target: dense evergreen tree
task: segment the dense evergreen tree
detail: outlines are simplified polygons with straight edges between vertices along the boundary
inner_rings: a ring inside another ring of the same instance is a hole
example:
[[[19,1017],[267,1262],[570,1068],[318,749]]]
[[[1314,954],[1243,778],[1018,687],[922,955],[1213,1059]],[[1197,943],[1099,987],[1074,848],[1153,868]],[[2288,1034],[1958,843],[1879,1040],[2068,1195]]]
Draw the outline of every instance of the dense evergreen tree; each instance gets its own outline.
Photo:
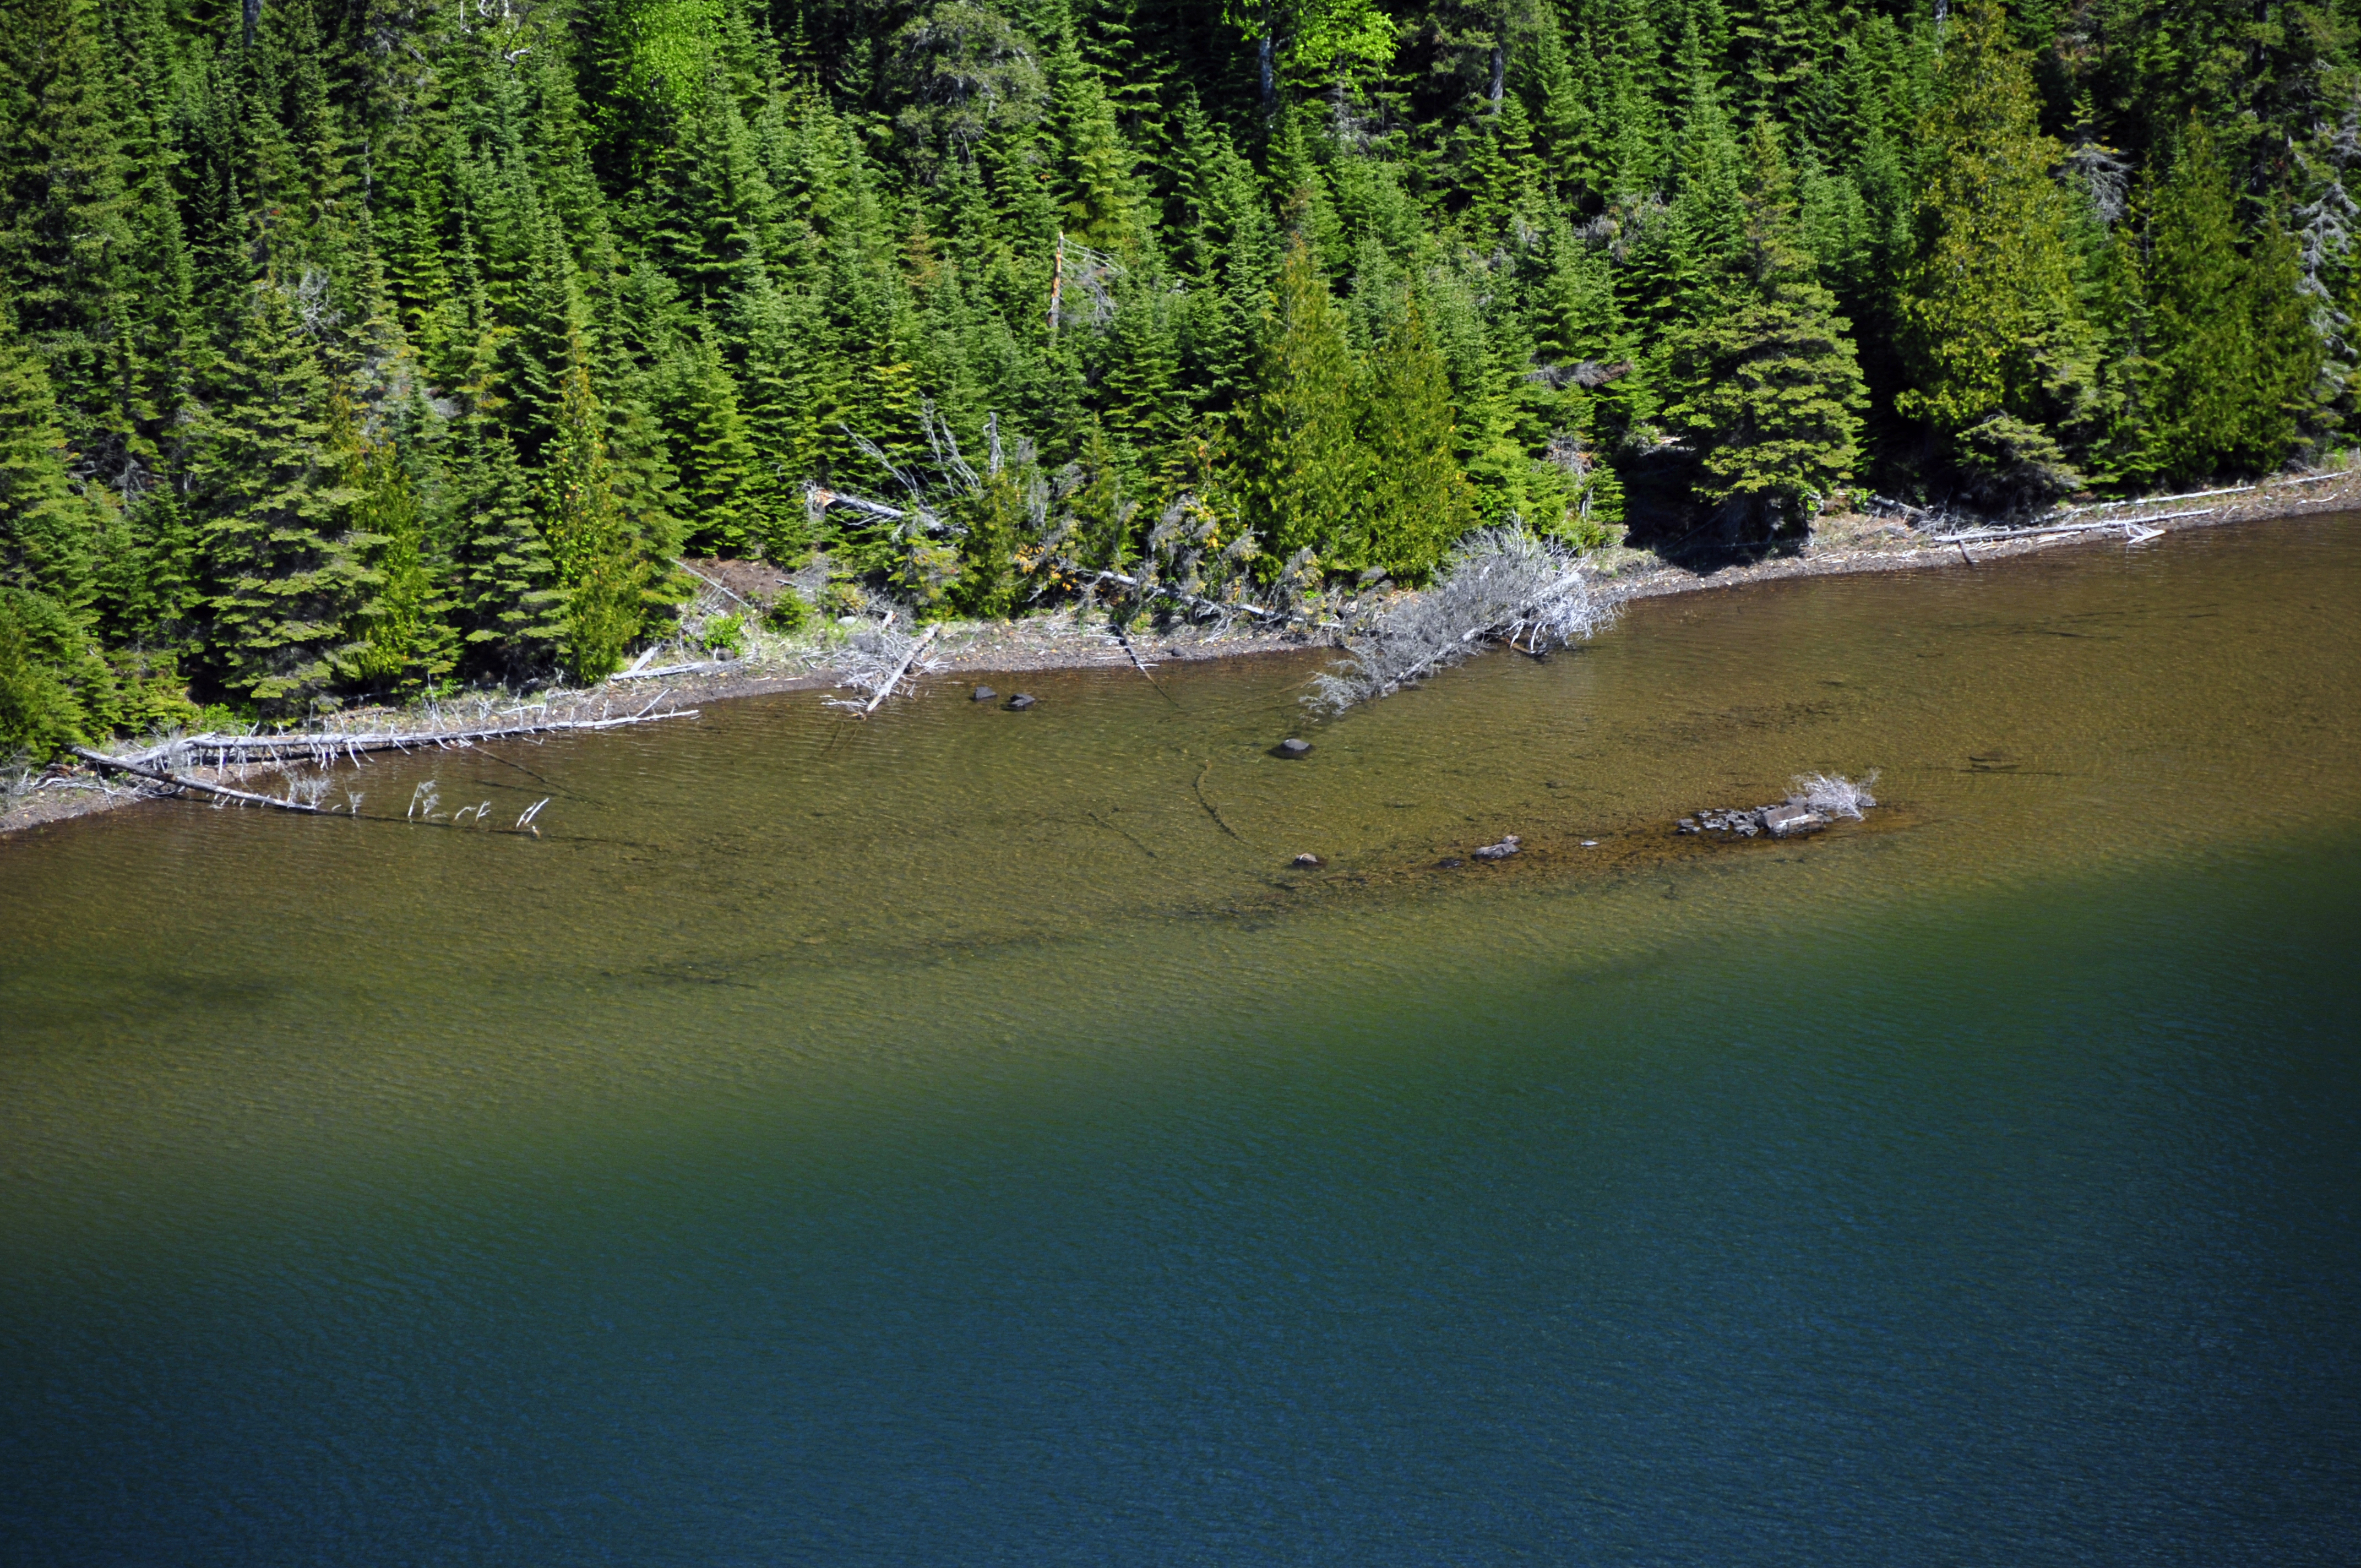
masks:
[[[541,531],[563,599],[563,657],[570,674],[584,682],[599,680],[622,665],[647,614],[651,573],[616,505],[607,453],[604,415],[595,396],[577,337],[563,383],[563,399],[556,434],[542,482]]]
[[[2298,269],[2290,242],[2274,226],[2242,246],[2233,186],[2208,128],[2196,120],[2186,130],[2171,170],[2156,195],[2149,224],[2147,334],[2152,345],[2153,378],[2146,396],[2150,468],[2171,478],[2260,467],[2290,444],[2322,359],[2321,346],[2298,295]]]
[[[1665,418],[1686,433],[1701,457],[1700,496],[1718,509],[1730,534],[1802,525],[1821,499],[1850,478],[1858,455],[1859,413],[1866,397],[1847,328],[1800,241],[1793,178],[1776,128],[1767,118],[1757,122],[1744,197],[1745,244],[1715,290],[1716,299],[1673,336],[1671,378],[1686,389]]]
[[[335,393],[289,289],[269,278],[252,287],[233,356],[220,367],[218,409],[209,416],[197,467],[209,518],[200,535],[209,661],[221,687],[273,712],[298,711],[357,669],[356,632],[373,579],[365,554],[376,541],[352,528],[355,493],[345,487],[354,416],[349,404]]]
[[[1473,497],[1458,464],[1455,445],[1455,411],[1447,371],[1420,308],[1411,302],[1371,356],[1358,433],[1362,447],[1372,455],[1365,507],[1367,538],[1356,541],[1353,554],[1404,581],[1422,581],[1436,568],[1450,545],[1474,521]]]
[[[1299,238],[1283,262],[1273,298],[1263,317],[1255,394],[1239,421],[1239,466],[1248,521],[1267,542],[1266,554],[1282,556],[1327,543],[1333,554],[1323,564],[1345,570],[1368,565],[1367,526],[1350,527],[1345,520],[1362,518],[1368,460],[1355,431],[1356,367],[1329,289],[1310,247]]]
[[[1924,419],[1943,441],[1960,484],[1974,495],[2000,502],[2045,498],[2081,484],[2059,437],[2080,417],[2094,367],[2068,236],[2069,195],[2050,175],[2064,149],[2041,131],[2029,58],[2012,39],[2004,13],[1993,0],[1976,0],[1956,22],[1922,130],[1930,169],[1917,203],[1917,251],[1905,273],[1898,302],[1903,346],[1916,383],[1896,400],[1900,412]]]

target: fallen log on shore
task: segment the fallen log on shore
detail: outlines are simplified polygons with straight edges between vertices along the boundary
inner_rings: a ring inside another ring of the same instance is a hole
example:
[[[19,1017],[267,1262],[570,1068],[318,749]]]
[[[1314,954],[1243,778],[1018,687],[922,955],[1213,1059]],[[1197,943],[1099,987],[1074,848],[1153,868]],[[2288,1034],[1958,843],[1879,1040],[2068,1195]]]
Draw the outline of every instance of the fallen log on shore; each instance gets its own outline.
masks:
[[[2218,509],[2203,508],[2125,518],[2109,518],[2081,522],[2018,529],[1993,528],[1969,530],[1936,536],[1936,543],[1961,545],[1979,543],[2000,543],[2018,539],[2095,532],[2121,531],[2133,543],[2155,537],[2161,532],[2146,525],[2170,521],[2213,515]]]
[[[699,715],[697,708],[651,712],[652,704],[631,715],[588,718],[529,718],[517,709],[505,722],[435,729],[348,732],[320,730],[244,735],[205,734],[180,738],[141,751],[105,759],[108,762],[143,766],[183,756],[200,760],[209,752],[216,759],[215,765],[309,760],[322,766],[338,758],[356,759],[360,752],[470,744],[486,740],[572,731],[594,731]]]

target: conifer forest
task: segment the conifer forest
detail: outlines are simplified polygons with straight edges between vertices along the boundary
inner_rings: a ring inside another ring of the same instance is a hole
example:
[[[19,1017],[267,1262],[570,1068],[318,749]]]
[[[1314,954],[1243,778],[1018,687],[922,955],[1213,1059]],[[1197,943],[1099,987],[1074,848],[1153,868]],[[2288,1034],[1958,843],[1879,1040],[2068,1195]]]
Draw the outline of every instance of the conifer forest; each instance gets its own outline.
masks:
[[[2342,178],[2361,158],[2361,6],[2353,0],[0,0],[0,755],[194,720],[207,705],[260,720],[486,684],[603,677],[663,632],[686,595],[681,557],[814,558],[928,617],[1014,615],[1093,570],[1150,570],[1214,593],[1300,594],[1351,577],[1421,583],[1468,530],[1509,523],[1576,547],[1773,549],[1862,493],[2019,517],[2075,493],[2125,494],[2266,472],[2334,450],[2353,411],[2356,204]]]

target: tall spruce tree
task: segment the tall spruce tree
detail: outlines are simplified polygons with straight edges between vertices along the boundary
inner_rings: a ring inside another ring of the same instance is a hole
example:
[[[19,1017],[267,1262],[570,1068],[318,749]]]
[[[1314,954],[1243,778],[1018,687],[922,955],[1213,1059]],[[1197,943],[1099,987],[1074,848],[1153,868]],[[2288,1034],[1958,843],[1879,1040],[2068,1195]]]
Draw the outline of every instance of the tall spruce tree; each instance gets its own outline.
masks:
[[[1400,582],[1420,583],[1433,572],[1453,543],[1474,521],[1474,500],[1456,457],[1455,413],[1448,374],[1421,308],[1411,300],[1370,356],[1357,429],[1363,448],[1372,455],[1362,512],[1367,534],[1335,564],[1381,567]]]
[[[2059,432],[2079,418],[2093,369],[2072,254],[2067,242],[2070,198],[2050,175],[2063,149],[2041,131],[2029,58],[2014,41],[1998,0],[1972,0],[1945,42],[1935,102],[1920,127],[1931,169],[1917,203],[1917,251],[1902,277],[1898,305],[1902,347],[1914,384],[1897,399],[1897,411],[1927,422],[1945,443],[1960,487],[1971,498],[2006,504],[2044,499],[2081,484]]]
[[[1308,245],[1299,239],[1289,250],[1263,319],[1256,394],[1243,411],[1238,443],[1246,517],[1262,539],[1266,556],[1279,557],[1326,544],[1336,554],[1325,565],[1355,570],[1368,565],[1366,532],[1356,525],[1368,462],[1354,431],[1357,367],[1327,283]]]
[[[1750,173],[1744,199],[1745,247],[1717,287],[1713,307],[1695,313],[1672,340],[1670,377],[1684,392],[1665,412],[1666,421],[1686,433],[1701,461],[1697,490],[1732,541],[1803,527],[1822,499],[1852,475],[1866,395],[1850,334],[1800,238],[1792,171],[1774,125],[1763,118],[1750,137]]]
[[[354,668],[358,620],[374,578],[365,556],[375,541],[356,532],[336,446],[349,441],[350,405],[334,393],[288,286],[268,278],[251,288],[234,356],[225,361],[216,381],[199,464],[207,516],[198,540],[207,599],[208,663],[221,689],[271,714],[299,713]]]
[[[562,410],[549,463],[542,477],[540,527],[564,597],[563,657],[569,673],[585,683],[599,680],[620,668],[645,625],[653,564],[642,557],[615,503],[606,450],[605,427],[578,337],[565,378]]]
[[[2153,381],[2146,398],[2150,468],[2170,480],[2196,480],[2224,473],[2250,473],[2276,462],[2290,444],[2323,356],[2297,292],[2297,270],[2288,237],[2274,229],[2257,236],[2243,250],[2231,178],[2203,122],[2192,119],[2183,132],[2172,168],[2152,201],[2147,269]]]
[[[68,478],[66,440],[58,426],[54,397],[40,356],[13,332],[0,303],[0,762],[46,758],[62,744],[85,739],[115,718],[115,682],[94,646],[90,609],[101,517]]]

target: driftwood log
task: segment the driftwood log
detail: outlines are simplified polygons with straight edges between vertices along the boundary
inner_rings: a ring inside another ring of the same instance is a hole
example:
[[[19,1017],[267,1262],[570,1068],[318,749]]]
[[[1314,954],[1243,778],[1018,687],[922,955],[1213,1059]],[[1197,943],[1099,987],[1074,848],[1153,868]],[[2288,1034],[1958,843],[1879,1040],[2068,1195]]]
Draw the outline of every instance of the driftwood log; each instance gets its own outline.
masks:
[[[255,794],[181,777],[165,770],[150,768],[111,757],[81,746],[70,746],[71,752],[103,770],[115,772],[183,791],[192,791],[240,803],[311,815],[330,815],[314,805]]]
[[[917,641],[862,711],[864,717],[873,712],[890,695],[939,631],[939,626],[930,627]]]
[[[2204,508],[2125,518],[2113,518],[2024,529],[1995,528],[1972,530],[1938,536],[1938,542],[1956,544],[1965,555],[1967,545],[1979,543],[2003,543],[2017,539],[2101,532],[2123,532],[2129,543],[2141,543],[2158,536],[2162,531],[2146,525],[2169,521],[2212,515],[2217,509]]]
[[[502,723],[445,729],[369,732],[302,731],[237,736],[210,733],[181,739],[106,762],[144,766],[185,755],[200,757],[211,752],[222,766],[234,762],[269,762],[309,759],[322,765],[339,757],[355,758],[361,752],[468,744],[480,741],[561,732],[601,730],[672,718],[697,717],[698,709],[674,709],[654,713],[644,707],[630,716],[593,718],[532,718],[517,713]]]

